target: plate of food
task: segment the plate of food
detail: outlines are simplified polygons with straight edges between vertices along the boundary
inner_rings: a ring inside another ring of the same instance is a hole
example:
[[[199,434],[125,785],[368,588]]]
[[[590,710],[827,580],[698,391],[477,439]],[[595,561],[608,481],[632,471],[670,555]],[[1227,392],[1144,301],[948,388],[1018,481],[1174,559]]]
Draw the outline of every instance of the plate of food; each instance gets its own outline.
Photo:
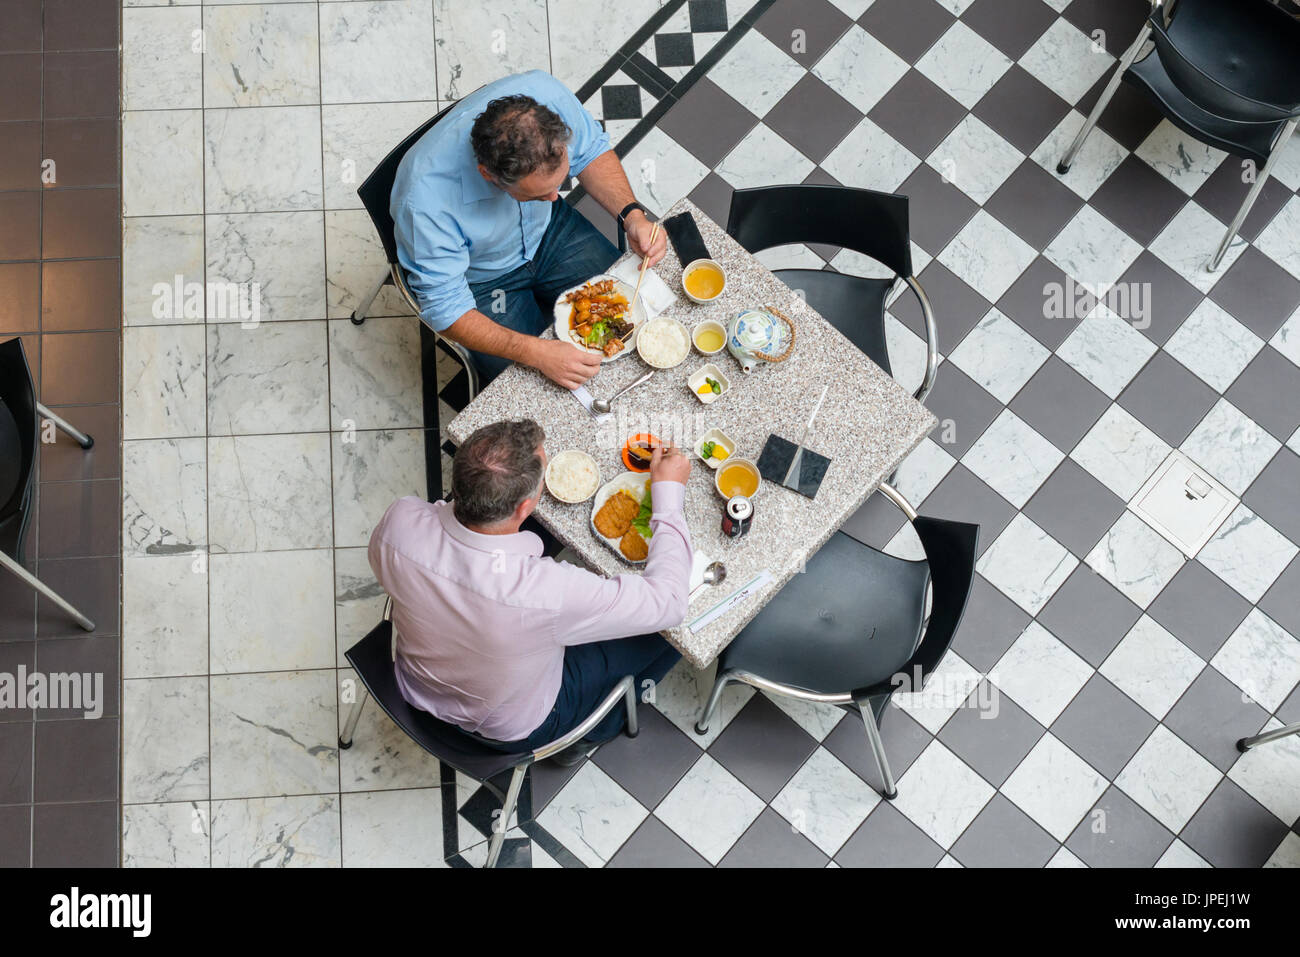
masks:
[[[642,564],[647,560],[649,539],[652,535],[649,526],[652,509],[650,493],[650,475],[646,473],[625,472],[602,486],[595,495],[591,520],[593,532],[609,547],[630,563]]]
[[[638,329],[646,319],[645,305],[639,300],[629,313],[628,306],[634,289],[613,275],[598,275],[585,283],[564,292],[556,299],[555,320],[557,337],[602,355],[602,362],[620,358],[633,351]]]

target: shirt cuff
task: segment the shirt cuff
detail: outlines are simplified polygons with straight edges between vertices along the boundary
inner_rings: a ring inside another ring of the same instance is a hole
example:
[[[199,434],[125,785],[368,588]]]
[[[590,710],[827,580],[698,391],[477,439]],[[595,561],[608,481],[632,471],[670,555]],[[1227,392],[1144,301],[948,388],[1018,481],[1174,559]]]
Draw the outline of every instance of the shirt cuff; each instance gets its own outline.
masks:
[[[466,288],[464,295],[456,297],[448,301],[428,302],[421,303],[421,319],[436,332],[443,332],[467,312],[475,308],[477,304],[471,292]]]
[[[685,485],[680,482],[666,480],[653,482],[651,486],[652,496],[652,518],[663,517],[682,512],[684,507]]]

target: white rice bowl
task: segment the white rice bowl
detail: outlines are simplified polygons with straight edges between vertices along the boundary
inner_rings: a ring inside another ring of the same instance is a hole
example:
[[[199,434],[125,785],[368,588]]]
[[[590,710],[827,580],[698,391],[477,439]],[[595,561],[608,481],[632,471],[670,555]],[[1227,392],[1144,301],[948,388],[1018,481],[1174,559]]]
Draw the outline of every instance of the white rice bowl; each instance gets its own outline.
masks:
[[[636,343],[637,351],[646,363],[656,368],[665,369],[674,367],[684,361],[689,352],[691,343],[690,336],[685,326],[677,320],[661,317],[646,322],[639,331]]]
[[[594,495],[602,482],[597,464],[591,456],[579,450],[572,449],[563,451],[550,458],[545,474],[545,484],[553,496],[563,502],[574,504],[585,501]]]

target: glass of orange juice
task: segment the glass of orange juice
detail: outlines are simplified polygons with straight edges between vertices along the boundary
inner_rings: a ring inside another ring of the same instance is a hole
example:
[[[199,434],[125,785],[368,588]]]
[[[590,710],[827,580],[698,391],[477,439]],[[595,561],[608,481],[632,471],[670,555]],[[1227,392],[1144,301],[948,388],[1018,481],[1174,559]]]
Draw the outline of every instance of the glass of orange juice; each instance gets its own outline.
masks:
[[[697,259],[688,264],[683,271],[683,288],[689,298],[698,304],[706,304],[715,300],[722,294],[726,287],[726,278],[723,266],[712,259]]]
[[[729,458],[715,471],[715,488],[725,500],[737,495],[753,497],[758,490],[760,483],[760,475],[757,465],[749,459]]]

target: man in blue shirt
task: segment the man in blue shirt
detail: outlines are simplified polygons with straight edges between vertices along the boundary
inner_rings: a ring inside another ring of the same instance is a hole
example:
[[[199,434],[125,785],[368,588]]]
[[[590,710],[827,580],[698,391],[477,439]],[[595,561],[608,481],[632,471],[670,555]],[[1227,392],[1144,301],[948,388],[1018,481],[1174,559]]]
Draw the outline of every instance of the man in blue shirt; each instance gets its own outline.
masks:
[[[667,241],[661,233],[650,248],[651,224],[635,197],[607,135],[567,87],[542,70],[498,79],[461,100],[409,150],[399,166],[390,201],[400,259],[425,324],[470,349],[484,385],[513,361],[532,366],[565,388],[575,388],[599,372],[601,357],[563,341],[536,338],[553,320],[553,304],[561,292],[607,270],[619,256],[617,248],[558,195],[558,188],[573,175],[600,205],[623,221],[631,250],[655,263],[663,256]]]

